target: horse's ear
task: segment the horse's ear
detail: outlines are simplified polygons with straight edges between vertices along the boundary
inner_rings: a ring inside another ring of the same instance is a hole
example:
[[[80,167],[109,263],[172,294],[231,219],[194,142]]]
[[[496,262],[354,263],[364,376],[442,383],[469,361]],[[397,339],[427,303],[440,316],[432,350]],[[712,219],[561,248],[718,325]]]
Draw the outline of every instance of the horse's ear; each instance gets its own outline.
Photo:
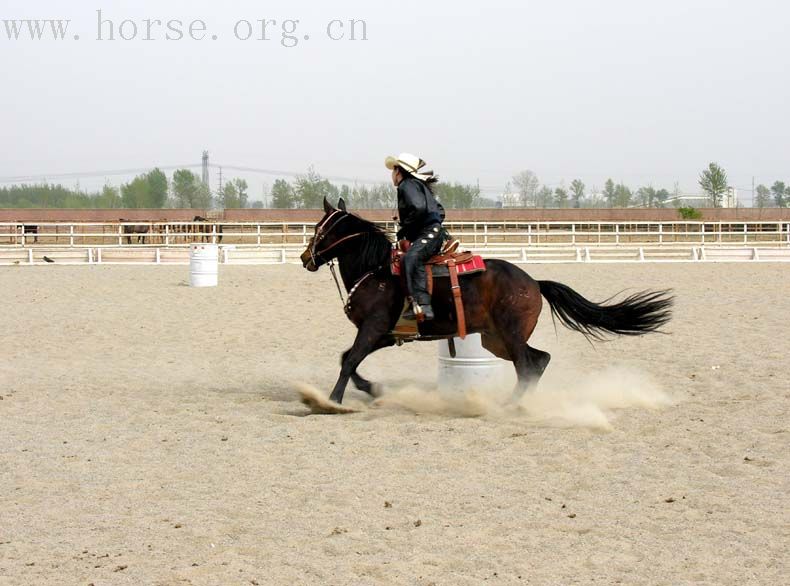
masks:
[[[347,212],[346,205],[346,204],[343,198],[341,197],[338,202],[338,209],[339,209],[344,212]]]
[[[326,213],[330,213],[335,210],[333,207],[326,198],[327,197],[324,197],[323,206]]]

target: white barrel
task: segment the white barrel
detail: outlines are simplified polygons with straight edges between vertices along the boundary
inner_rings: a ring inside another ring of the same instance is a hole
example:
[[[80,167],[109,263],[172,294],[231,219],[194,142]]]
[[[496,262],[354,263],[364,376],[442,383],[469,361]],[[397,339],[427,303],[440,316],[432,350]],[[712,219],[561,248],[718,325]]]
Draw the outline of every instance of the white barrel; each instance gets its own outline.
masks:
[[[190,286],[195,287],[210,287],[217,286],[218,282],[218,246],[215,244],[190,244]]]
[[[448,341],[439,341],[438,366],[438,386],[441,391],[498,390],[505,388],[512,388],[516,380],[514,368],[511,362],[499,359],[483,347],[480,334],[470,334],[463,340],[454,337],[456,356],[451,358]]]

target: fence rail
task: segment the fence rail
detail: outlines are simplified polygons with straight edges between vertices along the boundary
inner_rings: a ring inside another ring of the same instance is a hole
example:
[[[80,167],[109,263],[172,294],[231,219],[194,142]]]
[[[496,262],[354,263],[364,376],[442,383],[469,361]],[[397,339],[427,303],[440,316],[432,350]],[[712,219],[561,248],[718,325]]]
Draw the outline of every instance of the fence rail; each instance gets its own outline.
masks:
[[[738,246],[655,246],[588,246],[478,247],[471,250],[488,259],[502,259],[518,264],[578,263],[709,262],[790,262],[790,247]],[[126,264],[189,265],[189,250],[183,247],[116,247],[81,247],[65,248],[33,247],[0,249],[0,266],[17,265],[32,266],[53,263],[65,265]],[[281,248],[261,248],[220,245],[220,262],[227,265],[300,264],[301,247]]]
[[[580,247],[652,245],[667,246],[730,246],[735,245],[790,246],[790,221],[731,222],[674,221],[670,222],[448,222],[444,225],[467,247],[546,247],[559,246]],[[306,245],[314,230],[313,224],[281,222],[121,222],[109,223],[87,222],[26,222],[0,223],[0,250],[8,248],[45,247],[53,248],[98,247],[171,248],[186,247],[193,242],[206,242],[247,247],[280,249]],[[397,228],[394,222],[381,222],[380,227],[392,232]]]

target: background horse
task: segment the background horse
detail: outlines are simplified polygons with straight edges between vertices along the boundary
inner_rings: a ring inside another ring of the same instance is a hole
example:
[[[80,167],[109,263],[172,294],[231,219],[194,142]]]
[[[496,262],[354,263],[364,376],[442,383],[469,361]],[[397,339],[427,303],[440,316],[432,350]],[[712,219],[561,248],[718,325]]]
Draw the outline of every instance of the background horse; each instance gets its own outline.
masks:
[[[134,225],[123,225],[122,230],[128,244],[132,244],[132,237],[137,236],[137,243],[145,244],[145,235],[149,233],[150,227],[144,224],[138,224]],[[119,222],[126,222],[129,220],[120,219]]]
[[[565,285],[550,281],[536,281],[520,268],[503,260],[485,260],[486,271],[465,276],[460,281],[468,333],[481,333],[483,346],[498,357],[513,362],[518,378],[515,399],[536,384],[550,361],[548,353],[532,347],[527,343],[538,321],[544,298],[548,301],[553,315],[565,326],[598,341],[607,334],[640,335],[656,331],[671,318],[672,297],[665,291],[647,291],[634,294],[618,302],[597,304],[586,299]],[[372,223],[347,212],[344,200],[340,199],[337,210],[324,200],[325,213],[301,258],[304,267],[311,272],[338,258],[341,277],[349,296],[345,309],[348,317],[359,328],[352,347],[342,354],[340,375],[329,398],[341,404],[349,378],[361,390],[372,394],[373,385],[356,372],[360,363],[371,353],[397,343],[392,331],[402,312],[407,293],[399,278],[390,273],[391,242],[384,231]],[[419,331],[426,339],[451,338],[457,333],[457,323],[448,277],[434,280],[432,299],[436,320],[420,324]]]

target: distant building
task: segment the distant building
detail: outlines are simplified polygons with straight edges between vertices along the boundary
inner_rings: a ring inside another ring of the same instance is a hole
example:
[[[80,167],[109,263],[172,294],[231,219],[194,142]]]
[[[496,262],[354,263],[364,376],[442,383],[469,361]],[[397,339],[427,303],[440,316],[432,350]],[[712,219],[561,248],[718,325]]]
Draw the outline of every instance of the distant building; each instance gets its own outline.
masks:
[[[711,199],[706,195],[700,194],[698,195],[681,195],[668,198],[665,203],[667,206],[680,207],[692,207],[699,208],[714,207]],[[737,190],[735,187],[729,186],[720,203],[722,208],[735,208],[740,207]]]
[[[511,208],[524,207],[520,193],[504,193],[501,197],[501,208]]]
[[[729,186],[726,193],[722,199],[722,208],[735,208],[739,207],[739,204],[737,190],[734,186]]]

